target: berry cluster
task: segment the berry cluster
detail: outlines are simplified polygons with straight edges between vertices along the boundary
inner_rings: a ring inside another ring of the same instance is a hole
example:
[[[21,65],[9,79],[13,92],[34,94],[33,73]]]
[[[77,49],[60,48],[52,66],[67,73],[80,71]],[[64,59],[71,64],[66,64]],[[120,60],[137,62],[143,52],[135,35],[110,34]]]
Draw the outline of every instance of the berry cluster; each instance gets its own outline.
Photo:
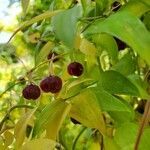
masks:
[[[61,90],[62,86],[62,79],[59,77],[55,75],[51,75],[47,77],[40,82],[40,88],[39,86],[32,83],[28,85],[23,89],[22,94],[25,99],[32,100],[30,99],[35,100],[39,98],[41,94],[41,90],[46,93],[50,92],[53,93],[57,93]],[[73,62],[69,64],[67,68],[68,74],[69,74],[73,76],[77,76],[77,77],[81,75],[82,75],[83,71],[83,65],[81,63],[77,62]],[[52,53],[50,53],[47,57],[48,61],[50,59],[52,59],[53,62],[58,61],[58,58],[55,58],[58,54],[54,52]]]

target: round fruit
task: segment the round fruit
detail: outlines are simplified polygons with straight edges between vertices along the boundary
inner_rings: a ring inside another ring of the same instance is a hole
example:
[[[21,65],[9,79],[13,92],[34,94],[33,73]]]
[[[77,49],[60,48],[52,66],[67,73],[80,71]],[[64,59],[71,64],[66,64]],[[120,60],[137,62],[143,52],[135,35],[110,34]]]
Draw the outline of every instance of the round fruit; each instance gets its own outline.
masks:
[[[80,124],[80,122],[79,122],[73,118],[70,118],[72,123],[76,124]]]
[[[59,59],[54,57],[58,56],[59,55],[55,52],[50,52],[48,56],[47,57],[48,60],[52,59],[52,55],[54,59],[53,58],[53,62],[55,62],[59,60]]]
[[[73,62],[69,64],[67,69],[69,74],[72,75],[76,76],[80,76],[83,72],[83,65],[81,63],[75,62]]]
[[[56,93],[57,93],[61,90],[62,86],[62,81],[60,77],[56,76],[52,75],[54,76],[51,76],[47,77],[41,81],[40,86],[43,91],[47,93],[47,92]]]
[[[31,99],[35,100],[39,98],[41,93],[40,89],[37,85],[33,84],[29,84],[31,85],[27,85],[23,90],[22,93],[24,98],[30,100]]]

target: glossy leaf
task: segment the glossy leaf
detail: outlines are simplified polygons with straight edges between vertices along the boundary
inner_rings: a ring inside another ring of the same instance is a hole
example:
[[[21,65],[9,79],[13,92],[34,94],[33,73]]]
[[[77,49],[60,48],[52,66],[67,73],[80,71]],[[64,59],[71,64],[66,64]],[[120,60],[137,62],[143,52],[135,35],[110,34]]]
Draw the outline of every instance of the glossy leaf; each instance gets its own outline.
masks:
[[[56,100],[46,106],[45,107],[40,114],[37,119],[35,123],[34,129],[33,132],[33,136],[38,136],[40,135],[42,131],[46,130],[46,137],[50,139],[56,140],[56,137],[63,121],[65,118],[67,114],[70,109],[71,105],[63,100]]]
[[[20,150],[34,150],[32,149],[41,150],[54,150],[56,143],[56,142],[49,139],[44,139],[40,138],[42,139],[37,139],[26,142],[21,148]]]
[[[76,6],[71,9],[67,10],[63,12],[61,12],[52,19],[52,23],[54,31],[56,34],[57,38],[63,42],[65,44],[70,47],[74,47],[75,45],[75,39],[77,26],[77,22],[79,18],[80,18],[82,14],[81,10],[82,10],[80,6]]]
[[[91,128],[95,128],[99,130],[102,134],[105,134],[105,124],[103,119],[103,115],[102,114],[99,106],[98,105],[95,95],[88,89],[83,92],[75,97],[71,99],[72,105],[72,107],[70,111],[70,116],[80,122],[84,125]]]
[[[16,141],[15,145],[16,143],[16,149],[19,149],[23,142],[26,136],[26,129],[27,125],[32,117],[36,110],[37,109],[32,109],[34,110],[30,110],[22,116],[15,126],[14,133],[14,134]]]
[[[110,34],[114,36],[115,36],[129,45],[136,52],[150,65],[150,53],[149,49],[150,45],[150,35],[143,23],[136,17],[132,14],[128,12],[124,11],[120,11],[112,15],[106,19],[102,21],[101,20],[97,21],[94,22],[85,32],[86,35],[102,33],[103,32]]]
[[[139,92],[135,85],[130,82],[130,80],[118,72],[111,70],[109,71],[105,71],[101,76],[100,82],[101,82],[103,88],[107,91],[112,94],[118,94],[127,95],[136,96],[140,96]]]

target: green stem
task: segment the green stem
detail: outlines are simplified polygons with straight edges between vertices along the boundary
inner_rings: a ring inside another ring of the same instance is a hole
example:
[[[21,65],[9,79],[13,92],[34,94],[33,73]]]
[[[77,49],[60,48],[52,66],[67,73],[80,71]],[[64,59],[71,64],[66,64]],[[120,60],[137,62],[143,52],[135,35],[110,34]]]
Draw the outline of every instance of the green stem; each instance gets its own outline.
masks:
[[[4,123],[8,118],[10,114],[14,109],[19,108],[28,108],[33,109],[34,107],[33,106],[25,105],[16,105],[12,107],[11,107],[6,114],[0,123],[0,131],[1,131]]]
[[[75,147],[76,149],[76,145],[80,137],[87,128],[88,127],[83,127],[75,139],[72,147],[72,150],[76,150]]]

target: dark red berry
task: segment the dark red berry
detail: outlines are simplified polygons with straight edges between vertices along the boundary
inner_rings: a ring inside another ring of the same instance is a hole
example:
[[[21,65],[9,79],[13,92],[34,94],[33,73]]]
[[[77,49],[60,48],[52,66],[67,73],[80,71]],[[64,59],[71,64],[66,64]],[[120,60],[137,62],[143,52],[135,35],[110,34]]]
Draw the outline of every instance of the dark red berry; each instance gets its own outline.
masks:
[[[118,50],[123,50],[127,47],[126,43],[125,43],[117,38],[113,38],[115,39],[118,46]]]
[[[33,84],[29,84],[31,85],[27,85],[23,90],[22,93],[24,98],[28,99],[28,100],[32,99],[35,100],[39,98],[41,93],[40,89],[37,85]]]
[[[83,65],[81,63],[75,62],[73,62],[69,64],[67,69],[69,74],[72,75],[76,76],[80,76],[83,72]]]
[[[53,58],[53,62],[55,62],[59,60],[59,59],[54,57],[58,56],[59,55],[55,52],[50,52],[48,56],[47,57],[48,60],[52,59],[52,55],[54,59]]]
[[[77,124],[81,124],[81,123],[74,119],[75,118],[70,118],[72,123]]]
[[[56,93],[57,93],[61,90],[62,86],[62,81],[60,77],[56,76],[52,75],[54,76],[51,76],[47,77],[41,81],[40,86],[43,91],[47,93],[47,92]]]

